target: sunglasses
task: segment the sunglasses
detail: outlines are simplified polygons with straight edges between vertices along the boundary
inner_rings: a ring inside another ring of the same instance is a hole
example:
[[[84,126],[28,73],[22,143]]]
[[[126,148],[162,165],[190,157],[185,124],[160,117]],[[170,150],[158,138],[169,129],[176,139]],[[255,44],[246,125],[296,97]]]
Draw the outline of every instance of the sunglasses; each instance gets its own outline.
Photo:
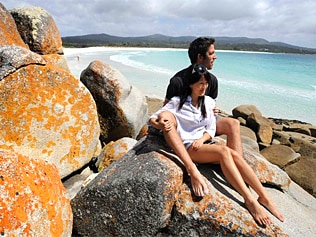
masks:
[[[192,74],[198,74],[199,76],[203,75],[208,72],[207,68],[203,65],[199,64],[195,64],[193,67],[192,72]]]

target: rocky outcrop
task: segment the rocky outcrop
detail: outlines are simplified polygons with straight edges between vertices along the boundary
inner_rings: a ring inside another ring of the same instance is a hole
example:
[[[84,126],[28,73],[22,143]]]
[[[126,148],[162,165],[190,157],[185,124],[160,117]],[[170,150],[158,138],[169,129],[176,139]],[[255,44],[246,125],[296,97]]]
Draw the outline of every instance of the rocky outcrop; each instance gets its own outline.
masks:
[[[28,46],[23,42],[13,18],[0,3],[0,116],[0,235],[5,236],[72,236],[72,211],[68,194],[61,181],[61,177],[66,176],[80,168],[91,159],[96,151],[100,147],[99,136],[99,127],[95,103],[91,95],[81,82],[68,72],[64,70],[67,64],[61,57],[48,56],[44,58],[40,55],[29,50]],[[28,38],[30,47],[40,53],[61,53],[61,37],[54,33],[50,34],[47,28],[43,31],[35,27],[44,27],[43,23],[50,25],[54,23],[47,16],[47,21],[42,18],[32,18],[33,27],[31,30],[28,25],[24,25],[23,32],[25,36],[32,32],[33,39]],[[25,17],[21,23],[29,23]],[[52,37],[45,41],[44,37]]]
[[[246,123],[245,125],[253,130],[256,134],[258,142],[263,142],[261,143],[267,144],[271,143],[272,140],[273,130],[274,123],[270,120],[264,117],[258,109],[253,105],[242,105],[235,108],[234,108],[232,112],[234,117],[241,117]]]
[[[315,165],[316,151],[316,142],[315,138],[308,135],[306,135],[306,129],[304,129],[303,133],[282,131],[274,131],[274,139],[278,141],[278,145],[272,145],[274,151],[273,155],[269,152],[264,152],[271,147],[267,147],[266,149],[262,150],[262,154],[268,158],[271,162],[278,165],[286,171],[292,179],[296,182],[307,191],[315,197],[316,197],[315,191],[316,183],[315,174],[314,170],[316,169]],[[312,127],[314,126],[308,125],[303,126],[306,127]],[[286,152],[284,147],[287,147]]]
[[[106,168],[112,163],[118,160],[123,156],[130,150],[132,149],[137,142],[137,140],[131,138],[125,137],[114,141],[110,142],[104,146],[99,156],[98,157],[98,162],[97,160],[96,165],[98,168],[98,172],[101,172]]]
[[[240,105],[236,107],[232,110],[232,115],[237,118],[240,117],[244,119],[244,120],[248,120],[247,119],[249,115],[254,114],[258,116],[262,116],[262,114],[255,105]]]
[[[316,128],[316,126],[310,125],[311,124],[301,123],[297,123],[292,122],[290,123],[287,122],[283,124],[283,130],[286,131],[294,132],[304,134],[316,138],[316,132],[315,134]]]
[[[54,164],[58,167],[61,177],[65,177],[85,164],[93,157],[96,150],[99,145],[99,125],[97,115],[95,102],[86,87],[71,74],[61,69],[50,64],[44,65],[40,55],[31,52],[24,48],[13,46],[0,48],[0,57],[4,64],[0,71],[5,71],[2,76],[0,83],[0,111],[4,111],[0,114],[0,148],[5,148],[30,157],[36,157],[44,159]],[[19,57],[16,56],[19,51]]]
[[[102,150],[98,156],[93,158],[89,165],[78,173],[73,175],[63,182],[66,187],[71,199],[72,199],[76,196],[78,192],[97,176],[99,172],[101,172],[114,162],[122,158],[128,151],[132,149],[137,142],[137,140],[128,137],[124,137],[114,142],[111,142],[104,146]]]
[[[294,132],[276,131],[275,134],[275,139],[279,140],[281,144],[287,145],[293,149],[294,151],[299,153],[303,156],[304,156],[316,159],[316,139],[310,136],[300,133]]]
[[[30,50],[39,54],[63,54],[62,43],[61,37],[58,29],[52,16],[45,10],[43,8],[30,6],[30,7],[16,8],[9,11],[13,17],[15,21],[16,26],[20,35],[25,43],[29,46]]]
[[[14,20],[11,14],[6,10],[4,6],[0,3],[0,20],[1,18],[0,25],[0,47],[2,47],[8,45],[13,45],[22,47],[28,49],[28,47],[23,41],[18,31]]]
[[[48,64],[52,64],[65,70],[69,72],[70,72],[70,70],[69,68],[65,57],[61,55],[57,54],[46,54],[48,55],[43,55],[42,57],[47,63]]]
[[[149,135],[137,143],[125,156],[113,163],[86,186],[71,200],[74,216],[74,226],[75,234],[86,236],[217,236],[286,236],[293,233],[292,227],[298,220],[315,217],[315,199],[302,199],[291,193],[293,188],[298,188],[289,179],[287,175],[279,169],[251,150],[245,149],[245,158],[251,165],[262,182],[270,185],[267,190],[287,218],[299,205],[300,211],[296,217],[286,220],[286,224],[275,221],[274,225],[264,228],[258,226],[242,203],[241,196],[232,189],[223,176],[217,165],[198,165],[200,170],[208,180],[208,185],[211,192],[202,199],[195,197],[190,189],[190,181],[180,160],[164,146],[164,142],[157,137]],[[308,221],[307,226],[303,227],[296,225],[295,234],[302,235],[311,234],[312,221]],[[284,198],[289,202],[284,205]]]
[[[65,57],[61,55],[63,51],[61,38],[57,27],[54,20],[48,12],[41,8],[37,7],[25,7],[21,8],[13,9],[8,12],[4,8],[0,11],[1,19],[6,19],[4,26],[0,25],[0,29],[3,29],[3,35],[5,39],[1,40],[0,46],[11,46],[9,45],[20,46],[29,49],[34,52],[43,55],[43,58],[46,63],[55,65],[70,72]],[[16,52],[15,57],[19,57],[21,52]]]
[[[289,147],[284,145],[272,145],[268,147],[263,149],[260,153],[270,162],[277,165],[281,168],[283,169],[287,166],[296,162],[300,159],[301,155]]]
[[[316,149],[315,126],[310,124],[295,120],[268,118],[264,117],[258,109],[253,105],[242,105],[233,109],[233,117],[243,122],[242,124],[255,132],[261,153],[263,155],[270,161],[286,171],[292,170],[297,170],[295,167],[299,167],[303,170],[309,170],[311,167],[304,167],[306,164],[310,165],[314,162],[300,162],[300,158],[302,156],[312,159],[316,159]],[[291,171],[291,177],[310,193],[315,196],[314,188],[310,188],[314,186],[313,177],[313,172],[305,172],[305,176],[299,175],[293,175],[293,171]],[[245,133],[244,129],[241,129],[241,134]]]
[[[73,174],[66,179],[66,181],[64,178],[63,183],[64,187],[66,188],[70,199],[73,199],[82,188],[84,187],[92,180],[98,175],[98,173],[94,173],[91,167],[89,166],[88,166],[78,172],[75,173],[77,174]]]
[[[290,165],[285,168],[285,170],[291,178],[293,180],[310,193],[315,197],[316,197],[316,171],[315,173],[316,167],[316,159],[312,159],[304,157],[301,157],[297,162]]]
[[[56,167],[36,157],[29,158],[25,156],[6,150],[0,149],[0,227],[1,236],[71,236],[72,230],[72,211],[69,198],[67,192],[60,179],[58,171]]]
[[[33,64],[42,65],[46,65],[46,61],[39,55],[30,51],[30,50],[17,46],[5,46],[0,48],[0,60],[1,64],[0,73],[0,82],[5,77],[19,69],[19,68]]]
[[[181,169],[170,160],[166,158],[160,158],[158,154],[141,154],[137,157],[133,156],[135,150],[130,152],[128,157],[125,156],[113,164],[101,173],[83,189],[72,200],[72,205],[76,218],[74,226],[75,233],[85,236],[154,236],[160,228],[165,227],[169,218],[174,202],[173,198],[180,187],[183,179]]]
[[[240,126],[240,131],[242,136],[245,136],[255,141],[257,141],[257,138],[255,133],[252,129],[245,126]]]
[[[90,91],[97,105],[101,130],[101,134],[100,138],[104,145],[105,144],[123,137],[127,137],[136,138],[143,126],[147,122],[148,116],[147,117],[148,110],[145,96],[135,87],[131,86],[124,76],[118,71],[109,65],[107,65],[100,61],[93,61],[81,74],[80,79]]]
[[[138,235],[143,236],[210,236],[214,235],[255,236],[314,236],[315,199],[295,185],[283,171],[263,158],[256,140],[259,136],[257,130],[255,135],[248,128],[242,129],[243,137],[244,156],[268,191],[286,218],[284,224],[275,220],[275,224],[266,228],[258,227],[242,203],[241,196],[230,187],[217,165],[200,165],[199,169],[209,181],[210,193],[201,200],[192,195],[189,180],[180,161],[164,145],[163,141],[149,135],[134,146],[135,140],[147,135],[147,105],[143,95],[117,71],[99,61],[94,61],[82,74],[82,79],[89,90],[69,72],[67,64],[62,56],[61,40],[54,21],[44,9],[34,7],[12,10],[16,24],[11,16],[0,3],[0,47],[0,180],[0,234],[6,236],[24,235],[51,236],[77,236],[80,232],[86,236]],[[309,177],[296,171],[301,168],[305,173],[313,173],[313,163],[301,157],[297,163],[290,161],[283,167],[290,177],[311,193],[315,194],[315,184],[305,185]],[[275,131],[300,132],[306,136],[315,136],[315,128],[307,125],[299,127],[277,124],[272,126],[274,136],[271,143],[276,145]],[[251,105],[251,110],[241,113],[244,118],[238,117],[246,127],[251,113],[261,121],[263,115]],[[72,203],[75,216],[75,229],[71,234],[72,216],[68,198],[73,199]],[[102,139],[104,147],[102,154],[99,138],[100,131],[98,117],[101,123]],[[298,153],[311,154],[305,151],[307,146],[299,145]],[[102,157],[105,169],[96,169],[95,165],[99,165]],[[216,137],[217,144],[225,144],[225,140]],[[68,197],[60,182],[61,177],[68,192]],[[288,142],[297,144],[294,138],[289,138]],[[17,29],[27,44],[23,43]],[[271,145],[267,139],[265,146]]]
[[[266,144],[270,144],[272,140],[273,130],[273,122],[272,122],[268,119],[260,115],[258,115],[254,113],[253,113],[249,115],[247,119],[247,126],[256,132],[257,138],[258,141]]]

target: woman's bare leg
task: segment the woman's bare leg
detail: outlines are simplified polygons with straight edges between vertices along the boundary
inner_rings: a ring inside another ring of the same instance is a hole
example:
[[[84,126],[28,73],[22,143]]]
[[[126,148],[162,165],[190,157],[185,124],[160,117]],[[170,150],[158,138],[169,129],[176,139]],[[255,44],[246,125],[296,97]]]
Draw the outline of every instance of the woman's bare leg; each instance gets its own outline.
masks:
[[[276,217],[281,221],[283,222],[284,218],[282,214],[278,211],[274,203],[270,198],[268,194],[264,188],[253,170],[245,160],[235,151],[231,149],[231,153],[233,157],[235,163],[243,179],[258,195],[258,202],[262,204],[264,206]]]
[[[237,119],[226,117],[222,118],[221,118],[216,121],[216,133],[220,135],[226,135],[227,137],[227,146],[232,149],[236,151],[242,156],[243,154],[242,143],[240,129],[240,123]]]
[[[176,120],[173,114],[168,111],[165,111],[158,115],[158,119],[163,120],[170,123],[170,129],[163,130],[165,140],[169,146],[181,160],[186,168],[186,169],[190,176],[192,188],[195,195],[198,196],[203,196],[209,192],[207,184],[204,178],[193,162],[186,149],[177,131],[177,125]]]
[[[193,151],[193,149],[189,148],[188,151],[191,157],[194,162],[203,163],[219,163],[225,176],[230,183],[243,197],[245,201],[245,204],[249,211],[257,222],[262,225],[272,224],[272,222],[269,216],[262,207],[252,194],[248,187],[246,185],[235,163],[231,153],[231,149],[225,146],[213,145],[202,145],[197,151]]]

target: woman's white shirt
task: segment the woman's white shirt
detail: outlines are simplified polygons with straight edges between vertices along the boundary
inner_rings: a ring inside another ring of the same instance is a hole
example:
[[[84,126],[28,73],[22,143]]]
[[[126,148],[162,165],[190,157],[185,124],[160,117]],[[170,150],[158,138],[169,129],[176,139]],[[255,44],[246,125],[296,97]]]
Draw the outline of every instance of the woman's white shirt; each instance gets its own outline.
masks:
[[[213,139],[216,131],[216,119],[213,112],[213,108],[215,107],[215,100],[208,96],[205,96],[206,119],[205,117],[204,119],[200,108],[194,107],[191,103],[192,98],[189,96],[186,101],[182,107],[180,111],[179,108],[180,101],[180,97],[177,96],[172,98],[167,104],[156,112],[157,113],[152,114],[150,118],[157,118],[160,113],[167,110],[174,114],[177,121],[177,130],[185,146],[188,147],[192,144],[192,142],[202,137],[206,131]]]

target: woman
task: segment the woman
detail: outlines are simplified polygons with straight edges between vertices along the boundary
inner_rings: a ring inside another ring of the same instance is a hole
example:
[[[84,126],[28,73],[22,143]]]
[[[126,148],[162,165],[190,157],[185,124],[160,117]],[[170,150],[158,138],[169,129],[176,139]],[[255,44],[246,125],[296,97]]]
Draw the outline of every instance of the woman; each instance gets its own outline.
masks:
[[[186,89],[181,97],[174,97],[162,108],[150,117],[150,124],[158,129],[165,130],[170,130],[172,125],[164,123],[164,111],[168,111],[173,113],[177,123],[175,126],[193,162],[198,163],[219,163],[226,178],[230,183],[243,197],[247,208],[257,222],[261,225],[271,224],[272,222],[270,218],[264,209],[260,204],[264,206],[275,216],[280,220],[284,222],[284,217],[279,212],[270,198],[252,169],[240,155],[235,151],[226,146],[213,144],[210,142],[215,135],[216,125],[216,119],[213,112],[215,105],[215,101],[211,98],[204,95],[210,79],[210,75],[204,65],[197,64],[193,66],[192,73],[186,79]],[[257,200],[246,185],[247,184],[259,195]]]

